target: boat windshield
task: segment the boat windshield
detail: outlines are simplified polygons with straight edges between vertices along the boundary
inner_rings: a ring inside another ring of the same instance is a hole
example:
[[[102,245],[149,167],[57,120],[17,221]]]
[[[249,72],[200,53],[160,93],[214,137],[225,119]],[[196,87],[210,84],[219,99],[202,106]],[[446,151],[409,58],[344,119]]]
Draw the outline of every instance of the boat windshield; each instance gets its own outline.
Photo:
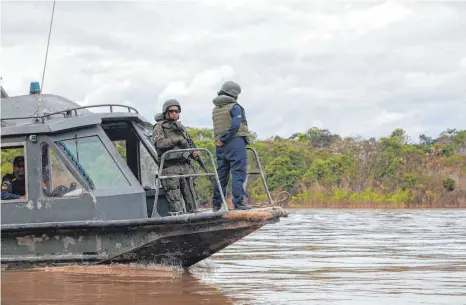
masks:
[[[153,148],[152,141],[152,125],[144,123],[135,123],[134,125],[137,127],[136,130],[138,133],[144,135],[144,136],[152,146]]]
[[[156,186],[155,181],[155,176],[158,169],[157,162],[157,154],[151,140],[152,128],[151,123],[139,122],[112,121],[106,122],[102,125],[105,132],[120,154],[125,160],[129,168],[145,190],[154,190]]]
[[[92,180],[97,189],[102,189],[113,188],[130,185],[128,181],[114,160],[101,141],[98,136],[89,136],[91,137],[86,137],[62,141],[60,142],[65,145],[71,153],[85,170]]]
[[[156,186],[155,181],[155,174],[158,170],[158,166],[154,158],[148,150],[152,150],[153,155],[157,156],[156,155],[155,149],[152,143],[152,125],[146,124],[135,123],[135,132],[139,134],[142,142],[140,146],[141,176],[141,183],[145,189],[155,189]]]

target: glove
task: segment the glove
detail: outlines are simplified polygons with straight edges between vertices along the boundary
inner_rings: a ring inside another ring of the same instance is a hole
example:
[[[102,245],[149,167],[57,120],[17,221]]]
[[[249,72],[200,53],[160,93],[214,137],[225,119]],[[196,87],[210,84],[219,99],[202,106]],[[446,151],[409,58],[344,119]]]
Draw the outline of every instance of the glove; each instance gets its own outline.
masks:
[[[181,138],[179,142],[179,144],[181,147],[187,149],[185,148],[189,148],[189,145],[187,140],[183,138]]]

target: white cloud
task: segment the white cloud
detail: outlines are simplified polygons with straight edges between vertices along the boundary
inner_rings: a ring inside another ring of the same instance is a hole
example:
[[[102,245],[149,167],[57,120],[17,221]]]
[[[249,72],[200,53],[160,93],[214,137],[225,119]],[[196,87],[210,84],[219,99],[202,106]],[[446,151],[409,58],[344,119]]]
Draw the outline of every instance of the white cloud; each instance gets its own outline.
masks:
[[[206,70],[196,75],[190,85],[188,85],[183,81],[176,81],[169,83],[159,96],[159,101],[163,101],[169,98],[176,98],[176,96],[186,96],[193,93],[198,92],[202,92],[214,90],[225,81],[233,75],[233,69],[230,67],[225,65],[220,67]]]
[[[462,58],[460,62],[460,66],[465,69],[466,69],[466,57],[465,57],[463,58]]]
[[[243,91],[239,100],[245,107],[251,128],[264,138],[275,135],[286,136],[317,126],[345,136],[361,135],[366,137],[387,135],[397,127],[406,128],[409,134],[425,133],[434,136],[446,128],[466,129],[466,57],[466,2],[342,1],[218,1],[205,0],[194,2],[162,1],[120,2],[57,2],[44,90],[70,98],[83,104],[122,103],[135,106],[150,121],[167,98],[178,98],[183,106],[182,120],[188,126],[211,127],[212,99],[224,81],[235,80],[241,84]],[[52,2],[2,2],[2,74],[4,86],[10,95],[27,94],[30,81],[41,79]]]
[[[358,34],[362,34],[386,27],[393,23],[400,21],[409,17],[411,12],[410,10],[395,2],[386,2],[380,5],[377,5],[366,10],[362,10],[350,11],[343,27],[346,27],[351,30],[355,30]]]
[[[406,114],[400,113],[390,113],[388,112],[384,109],[381,114],[379,114],[373,121],[374,126],[379,126],[401,121],[401,120],[407,116]]]

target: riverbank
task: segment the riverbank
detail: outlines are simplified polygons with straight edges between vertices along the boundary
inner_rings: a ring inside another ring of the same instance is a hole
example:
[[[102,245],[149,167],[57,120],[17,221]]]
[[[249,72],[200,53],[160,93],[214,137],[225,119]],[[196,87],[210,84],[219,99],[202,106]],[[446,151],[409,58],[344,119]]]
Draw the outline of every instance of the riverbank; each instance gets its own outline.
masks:
[[[466,201],[458,204],[429,204],[425,203],[415,204],[404,204],[382,203],[353,203],[349,204],[341,203],[316,203],[314,204],[310,203],[306,204],[296,203],[291,203],[285,208],[296,209],[466,209]]]
[[[456,196],[445,197],[444,200],[438,199],[431,202],[412,203],[396,202],[360,202],[348,200],[317,200],[313,202],[306,202],[294,200],[291,200],[283,207],[293,209],[466,209],[466,198],[460,198]],[[262,200],[251,201],[253,202],[244,201],[247,203],[258,206],[262,204],[267,205],[267,200],[260,198]],[[233,209],[232,197],[228,195],[226,199],[229,209]],[[271,194],[274,199],[276,194]]]

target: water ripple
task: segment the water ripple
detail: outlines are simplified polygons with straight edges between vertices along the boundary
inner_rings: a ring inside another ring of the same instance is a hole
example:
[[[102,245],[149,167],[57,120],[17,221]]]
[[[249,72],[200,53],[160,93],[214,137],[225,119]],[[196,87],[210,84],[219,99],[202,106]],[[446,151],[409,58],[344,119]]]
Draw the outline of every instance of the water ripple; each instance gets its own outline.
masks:
[[[404,211],[382,210],[378,211],[364,210],[345,211],[337,210],[295,210],[288,218],[273,226],[267,226],[212,257],[213,271],[203,274],[203,281],[214,284],[227,295],[245,297],[254,300],[253,304],[449,304],[466,304],[466,210],[408,210]]]
[[[383,305],[400,304],[452,304],[457,305],[466,304],[466,210],[293,210],[291,215],[279,223],[265,227],[191,268],[188,275],[181,270],[151,266],[134,266],[68,267],[33,270],[2,272],[2,304],[210,304],[285,304],[341,304],[346,305],[379,304]]]

